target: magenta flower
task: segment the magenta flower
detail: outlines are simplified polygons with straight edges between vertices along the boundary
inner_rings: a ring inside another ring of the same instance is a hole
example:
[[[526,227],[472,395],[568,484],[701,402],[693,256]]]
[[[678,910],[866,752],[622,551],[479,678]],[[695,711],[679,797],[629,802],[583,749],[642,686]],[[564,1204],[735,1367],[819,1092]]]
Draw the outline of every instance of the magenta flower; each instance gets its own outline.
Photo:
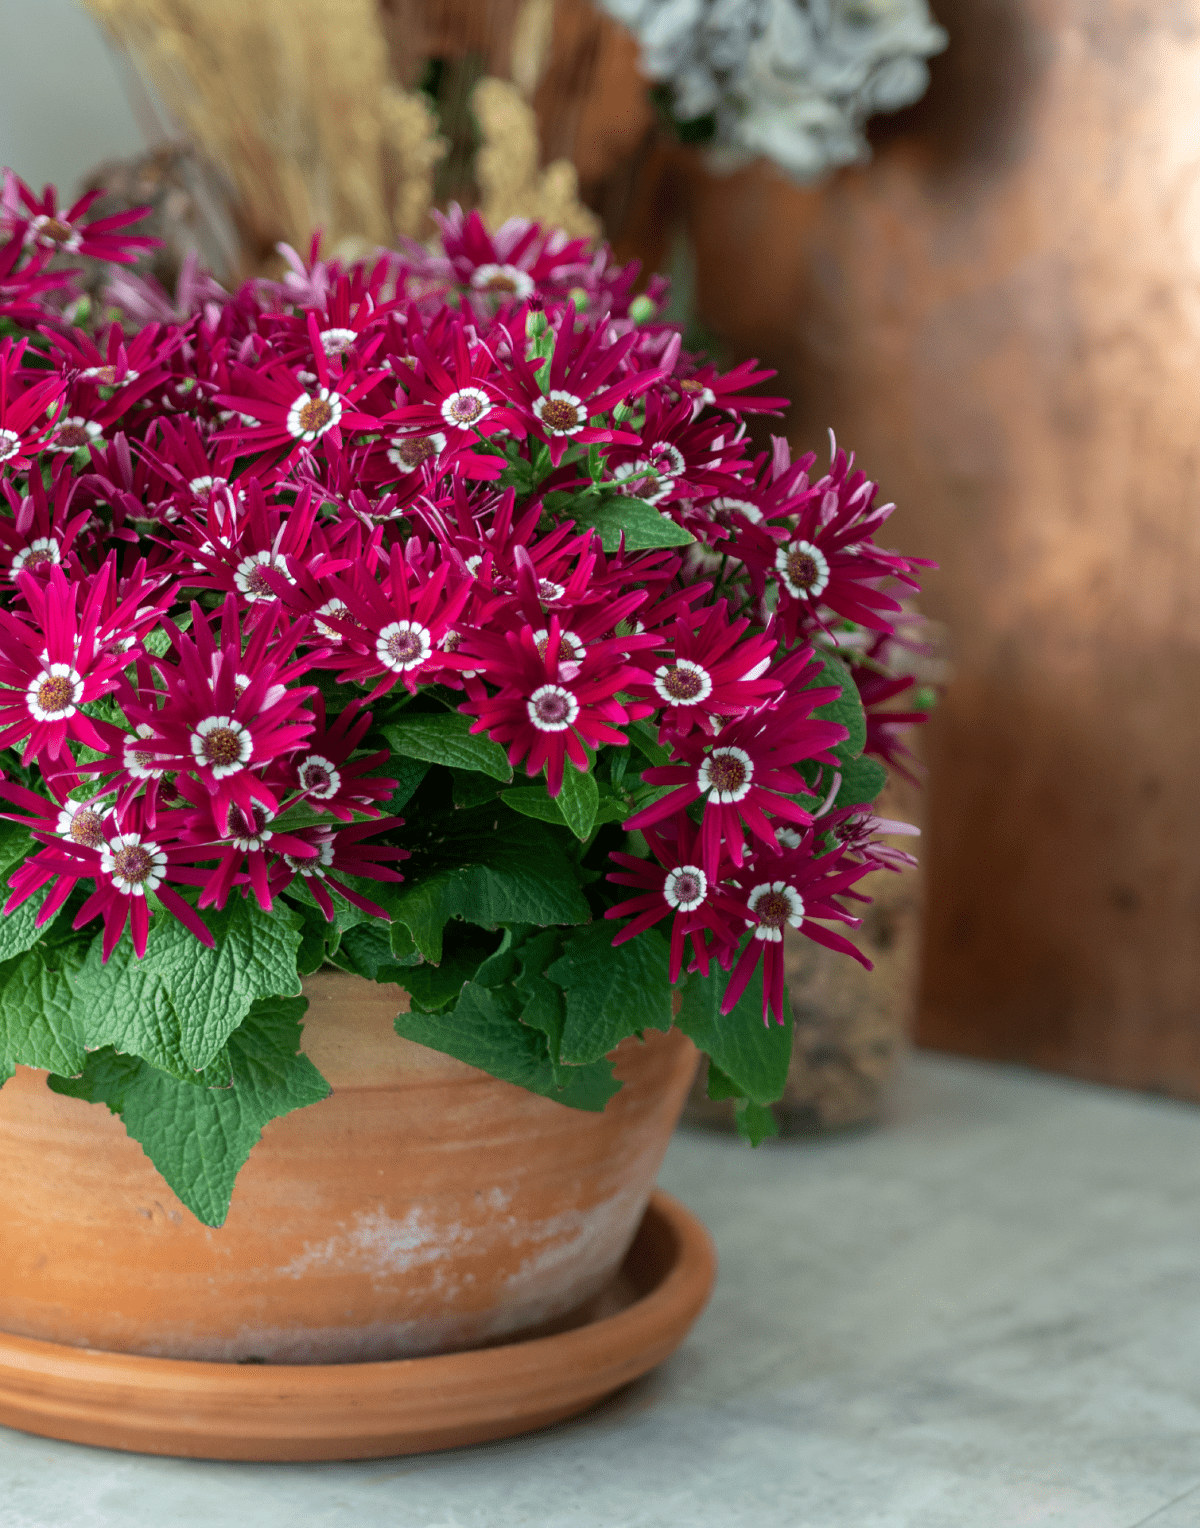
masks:
[[[646,696],[661,709],[659,729],[685,735],[695,726],[713,734],[723,717],[737,716],[758,706],[782,688],[779,680],[768,671],[778,643],[769,631],[740,640],[750,624],[746,619],[729,622],[725,600],[713,606],[678,618],[673,630],[662,634],[672,649],[645,680],[629,685],[630,693]]]
[[[136,804],[120,823],[108,800],[63,805],[67,828],[37,835],[47,844],[12,877],[5,913],[11,912],[49,880],[57,881],[38,917],[43,923],[63,902],[78,880],[92,879],[96,888],[76,913],[73,925],[77,930],[99,915],[104,919],[102,958],[106,962],[128,924],[138,958],[145,954],[151,914],[147,899],[151,895],[203,943],[212,946],[212,937],[202,920],[169,882],[195,880],[198,872],[185,868],[195,855],[189,843],[176,840],[174,831],[183,825],[178,817],[160,818],[152,833],[147,831]]]
[[[410,857],[409,851],[395,846],[363,843],[364,839],[403,824],[403,818],[387,817],[374,821],[336,829],[319,828],[302,830],[297,836],[317,851],[315,857],[298,858],[285,853],[277,863],[272,878],[272,891],[276,895],[285,890],[298,875],[329,921],[336,915],[330,891],[372,916],[388,921],[388,912],[332,873],[395,882],[403,881],[404,876],[388,867],[387,861],[397,862]]]
[[[308,321],[314,349],[315,374],[296,370],[281,363],[268,364],[257,370],[241,364],[234,367],[234,384],[243,390],[218,393],[216,402],[244,417],[242,421],[225,429],[218,438],[238,442],[243,450],[267,450],[285,446],[285,460],[291,460],[298,452],[326,439],[334,446],[340,446],[343,432],[366,432],[380,428],[375,416],[357,411],[353,404],[378,383],[379,374],[343,375],[340,362],[335,370],[320,343],[315,316],[310,313]],[[257,423],[244,423],[250,417]]]
[[[52,567],[48,577],[38,579],[31,572],[18,572],[16,582],[33,618],[29,622],[0,609],[0,724],[0,747],[10,747],[25,740],[23,763],[43,754],[51,761],[59,759],[69,738],[102,750],[104,742],[82,707],[117,687],[117,674],[127,660],[107,646],[101,623],[103,602],[114,572],[111,560],[100,575],[84,583],[69,581],[59,566]],[[109,628],[118,626],[132,611],[122,607]]]
[[[129,234],[122,231],[148,214],[152,209],[144,207],[84,222],[84,213],[103,194],[98,189],[86,194],[64,209],[59,207],[55,187],[46,186],[40,199],[11,172],[6,171],[2,204],[5,218],[26,247],[52,254],[81,255],[113,263],[132,264],[148,249],[161,246],[161,241],[150,237]]]
[[[622,870],[608,873],[608,881],[641,889],[642,893],[605,911],[606,919],[629,918],[629,923],[613,938],[614,947],[634,937],[671,915],[669,980],[674,985],[680,978],[686,941],[692,940],[693,958],[689,969],[708,975],[710,948],[705,938],[706,932],[720,948],[736,947],[740,931],[739,907],[728,895],[721,896],[718,879],[708,874],[699,862],[698,831],[685,812],[675,816],[668,837],[649,831],[644,835],[655,859],[647,860],[616,851],[609,856]]]
[[[631,335],[612,343],[603,326],[576,334],[571,308],[549,330],[554,336],[548,371],[524,359],[524,336],[519,332],[510,335],[511,358],[497,380],[511,400],[519,407],[529,430],[548,444],[552,464],[557,468],[570,444],[590,444],[594,442],[638,444],[638,434],[598,422],[612,408],[647,391],[663,374],[661,370],[638,370],[626,365],[637,338]]]
[[[380,426],[400,434],[410,430],[430,437],[445,433],[452,444],[505,431],[523,437],[526,425],[521,412],[505,405],[504,396],[492,378],[493,360],[483,346],[470,347],[460,323],[448,330],[441,352],[437,354],[419,333],[411,340],[415,365],[410,375],[402,378],[407,400],[380,421]]]
[[[811,711],[837,694],[825,687],[790,695],[788,699],[727,723],[713,738],[695,734],[672,739],[676,763],[648,768],[642,776],[648,784],[677,786],[673,792],[626,820],[627,829],[642,829],[684,810],[692,801],[705,797],[701,839],[705,872],[714,875],[723,848],[736,867],[743,864],[743,829],[776,852],[776,827],[765,814],[808,826],[813,816],[791,798],[806,791],[805,782],[793,766],[802,760],[813,759],[833,765],[836,761],[828,750],[848,735],[844,726],[811,718]]]
[[[564,671],[561,622],[556,614],[549,619],[547,643],[541,651],[532,628],[526,624],[519,632],[505,632],[506,657],[490,656],[487,665],[487,679],[501,687],[496,696],[476,695],[458,709],[477,718],[470,731],[487,733],[494,741],[507,746],[509,762],[515,766],[525,760],[527,775],[534,776],[546,768],[548,793],[553,797],[560,793],[566,757],[583,773],[589,768],[587,750],[611,743],[622,747],[628,739],[614,728],[648,711],[648,707],[624,707],[614,696],[637,672],[604,656],[585,655],[581,662],[571,658],[571,678]],[[468,641],[463,647],[470,653],[474,646]]]
[[[378,817],[380,809],[375,803],[388,800],[397,782],[373,772],[387,765],[391,756],[386,751],[354,757],[371,723],[371,713],[359,711],[356,703],[352,703],[330,724],[326,724],[324,699],[318,692],[312,700],[315,716],[313,733],[288,767],[294,769],[295,784],[308,803],[347,822],[352,821],[355,812]]]
[[[842,845],[823,855],[814,855],[814,834],[811,827],[803,836],[799,846],[786,852],[777,862],[762,864],[758,854],[747,868],[763,877],[744,892],[744,916],[751,933],[735,963],[732,950],[727,952],[726,961],[732,972],[722,1004],[722,1013],[732,1012],[761,959],[763,970],[763,1022],[773,1015],[778,1023],[783,1024],[784,930],[791,926],[823,946],[849,955],[870,970],[873,964],[849,940],[813,920],[833,920],[855,925],[859,922],[834,900],[875,867],[848,859]]]
[[[7,480],[0,484],[12,517],[0,517],[0,579],[11,584],[21,571],[44,576],[50,567],[66,562],[76,537],[88,522],[89,512],[85,509],[71,517],[69,511],[78,483],[68,471],[58,471],[52,479],[51,492],[46,489],[40,472],[30,475],[26,496],[19,494],[11,482]]]
[[[243,653],[236,602],[230,595],[223,606],[219,639],[213,634],[208,616],[193,603],[191,635],[168,627],[177,662],[157,665],[164,686],[123,702],[126,715],[142,736],[137,752],[149,755],[156,769],[195,775],[211,797],[214,822],[226,821],[230,806],[237,806],[251,820],[256,801],[275,814],[280,802],[261,772],[276,758],[300,746],[311,733],[313,715],[302,707],[312,688],[294,686],[305,665],[287,662],[303,634],[303,627],[277,637],[278,609],[260,621]]]
[[[445,561],[431,574],[410,565],[404,547],[393,548],[389,573],[381,584],[360,564],[352,584],[344,579],[332,580],[332,587],[349,612],[344,617],[330,609],[321,620],[339,633],[352,653],[338,677],[339,682],[375,683],[369,698],[373,700],[400,682],[413,694],[419,682],[433,683],[440,668],[461,669],[463,664],[456,654],[443,651],[442,640],[470,596],[468,582],[447,588],[451,565]]]
[[[10,339],[0,344],[0,467],[14,471],[28,469],[32,458],[45,442],[55,425],[50,413],[63,395],[65,384],[60,375],[33,371],[23,367],[26,341],[15,343]]]

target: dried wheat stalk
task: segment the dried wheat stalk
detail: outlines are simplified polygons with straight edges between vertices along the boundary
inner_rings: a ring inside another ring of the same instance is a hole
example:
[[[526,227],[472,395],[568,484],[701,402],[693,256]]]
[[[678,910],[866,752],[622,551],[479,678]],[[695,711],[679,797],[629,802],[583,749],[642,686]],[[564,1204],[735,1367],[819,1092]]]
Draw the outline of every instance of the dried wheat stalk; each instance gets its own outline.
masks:
[[[226,174],[237,189],[238,211],[252,260],[262,258],[281,239],[302,246],[316,227],[325,230],[329,246],[391,243],[398,234],[420,235],[432,198],[433,171],[444,150],[433,115],[420,92],[400,89],[390,81],[387,49],[373,0],[166,0],[84,0],[135,62],[183,129]]]

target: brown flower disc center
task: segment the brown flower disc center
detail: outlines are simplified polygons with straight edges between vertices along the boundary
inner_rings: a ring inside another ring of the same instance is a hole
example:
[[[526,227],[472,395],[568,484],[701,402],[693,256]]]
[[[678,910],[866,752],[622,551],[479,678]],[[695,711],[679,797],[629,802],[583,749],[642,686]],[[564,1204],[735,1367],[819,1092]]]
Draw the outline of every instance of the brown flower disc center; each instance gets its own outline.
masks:
[[[462,424],[472,423],[484,413],[484,404],[480,399],[472,395],[467,395],[456,398],[451,405],[451,412],[456,421]]]
[[[49,218],[38,230],[38,235],[57,244],[66,243],[72,238],[74,231],[68,223],[56,218]]]
[[[556,692],[552,692],[541,696],[534,703],[538,719],[545,723],[557,725],[565,721],[570,713],[570,699],[568,695]]]
[[[410,469],[417,467],[437,454],[437,444],[429,437],[412,437],[401,442],[396,448],[396,453],[404,465]]]
[[[387,650],[390,658],[395,662],[401,664],[413,662],[423,656],[423,646],[419,632],[410,631],[393,634],[387,641]]]
[[[683,903],[689,903],[698,899],[702,895],[700,884],[694,875],[683,873],[676,878],[673,888],[676,897]]]
[[[53,552],[44,548],[39,548],[28,551],[22,564],[23,569],[28,569],[48,564],[52,564],[56,561]]]
[[[140,884],[149,877],[153,869],[153,858],[147,850],[139,845],[128,845],[115,852],[112,860],[113,874],[130,884]]]
[[[42,681],[37,690],[37,701],[40,708],[47,713],[57,713],[66,711],[74,704],[75,689],[71,679],[65,676],[49,676]]]
[[[94,849],[99,847],[104,839],[102,819],[93,809],[82,807],[76,811],[71,820],[69,834],[71,840],[83,846]]]
[[[787,556],[787,574],[791,583],[803,588],[811,588],[820,581],[820,571],[815,560],[808,552],[794,551]]]
[[[775,891],[768,891],[758,898],[754,907],[754,914],[759,924],[772,929],[782,929],[788,921],[792,911],[789,899],[782,893]]]
[[[703,675],[693,670],[673,665],[662,679],[662,686],[673,699],[680,701],[690,701],[700,695],[704,687]]]
[[[89,438],[87,430],[81,425],[70,424],[62,426],[55,434],[55,443],[61,446],[77,449],[88,444]]]
[[[102,385],[110,386],[115,384],[116,378],[116,368],[110,364],[95,369],[92,379]]]
[[[332,778],[328,770],[319,764],[310,762],[305,765],[300,772],[300,782],[303,789],[317,793],[328,792],[332,783]]]
[[[221,768],[240,762],[242,754],[242,743],[241,734],[231,728],[214,728],[202,737],[202,751],[204,760],[210,767]]]
[[[747,770],[743,761],[733,756],[724,754],[711,757],[709,763],[709,778],[713,789],[723,792],[737,792],[747,783]]]
[[[482,290],[490,292],[496,292],[515,293],[517,289],[517,284],[511,276],[501,272],[496,272],[489,277]]]
[[[258,597],[270,599],[275,597],[275,591],[271,586],[267,573],[273,569],[271,564],[258,563],[250,572],[245,575],[246,592]]]
[[[552,432],[564,432],[575,428],[580,424],[579,411],[576,405],[562,399],[552,399],[543,408],[541,418],[543,425]]]
[[[310,398],[299,410],[298,419],[302,432],[310,432],[319,433],[328,427],[333,418],[334,410],[328,401],[318,398]]]

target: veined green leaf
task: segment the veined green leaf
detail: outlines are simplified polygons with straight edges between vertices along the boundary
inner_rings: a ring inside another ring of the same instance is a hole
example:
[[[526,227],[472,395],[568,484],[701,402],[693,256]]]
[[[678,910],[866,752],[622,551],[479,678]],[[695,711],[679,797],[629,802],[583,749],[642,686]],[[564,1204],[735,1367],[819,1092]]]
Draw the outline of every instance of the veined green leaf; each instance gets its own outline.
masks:
[[[255,1001],[240,1028],[229,1039],[232,1085],[224,1088],[196,1087],[170,1077],[139,1058],[105,1047],[89,1054],[80,1077],[51,1076],[53,1091],[105,1105],[122,1118],[128,1134],[138,1143],[185,1206],[205,1224],[219,1227],[226,1217],[236,1176],[268,1121],[327,1097],[330,1087],[306,1056],[298,1054],[302,1017],[308,1004],[302,997]]]
[[[842,767],[860,756],[866,740],[866,718],[857,687],[849,669],[839,660],[828,654],[818,654],[824,665],[822,674],[807,688],[837,687],[841,692],[838,698],[816,709],[813,713],[815,717],[846,727],[850,735],[846,738],[831,749]]]
[[[560,1050],[563,1062],[583,1065],[605,1056],[626,1036],[650,1028],[666,1031],[672,1026],[671,990],[668,978],[669,952],[665,939],[653,929],[613,948],[612,941],[620,926],[609,922],[599,922],[565,940],[562,956],[546,969],[546,976],[566,992],[566,1011]]]
[[[596,1112],[602,1111],[607,1101],[620,1088],[607,1062],[567,1069],[565,1084],[561,1085],[543,1033],[520,1022],[511,990],[493,990],[468,982],[454,1008],[446,1014],[407,1013],[398,1015],[394,1023],[399,1035],[454,1056],[495,1076],[574,1108]]]
[[[695,973],[688,975],[683,986],[680,1009],[674,1020],[740,1094],[758,1105],[769,1105],[783,1094],[791,1054],[793,1031],[792,1009],[786,991],[784,997],[784,1025],[763,1023],[761,969],[753,977],[733,1010],[726,1016],[719,1011],[730,977],[713,963],[707,978]]]
[[[403,756],[460,769],[479,771],[505,783],[512,779],[512,770],[504,750],[485,736],[470,734],[471,719],[456,712],[411,714],[407,713],[384,725],[382,731],[392,749]]]

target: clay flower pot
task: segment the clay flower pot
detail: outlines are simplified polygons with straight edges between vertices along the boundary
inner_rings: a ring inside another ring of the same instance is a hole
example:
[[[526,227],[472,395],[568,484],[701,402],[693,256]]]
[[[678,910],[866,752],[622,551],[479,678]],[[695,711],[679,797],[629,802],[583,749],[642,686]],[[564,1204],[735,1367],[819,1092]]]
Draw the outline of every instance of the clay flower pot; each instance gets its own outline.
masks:
[[[575,1111],[396,1036],[391,1023],[406,995],[353,976],[324,973],[308,978],[304,1049],[333,1086],[330,1098],[270,1123],[237,1182],[228,1219],[219,1230],[203,1226],[178,1203],[116,1116],[49,1092],[40,1073],[24,1069],[0,1091],[0,1220],[5,1230],[0,1267],[0,1333],[114,1353],[223,1363],[360,1364],[478,1347],[578,1326],[612,1280],[635,1236],[696,1063],[692,1043],[677,1031],[624,1042],[616,1053],[616,1074],[626,1083],[602,1114]]]

